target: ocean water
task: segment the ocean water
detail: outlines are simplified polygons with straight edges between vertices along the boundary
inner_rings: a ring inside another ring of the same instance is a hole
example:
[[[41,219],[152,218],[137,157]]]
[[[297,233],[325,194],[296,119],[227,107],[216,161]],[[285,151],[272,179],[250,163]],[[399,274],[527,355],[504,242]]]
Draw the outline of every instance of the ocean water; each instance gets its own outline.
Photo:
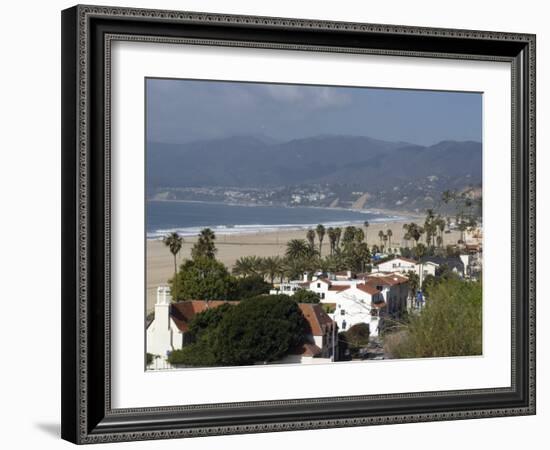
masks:
[[[180,201],[176,202],[156,201],[147,201],[146,206],[146,212],[147,222],[146,226],[148,239],[158,239],[170,232],[176,231],[183,236],[190,236],[198,234],[202,228],[209,227],[217,234],[226,234],[249,233],[283,230],[307,229],[321,223],[326,226],[344,226],[350,223],[360,225],[365,221],[374,222],[381,222],[399,219],[403,217],[386,215],[373,212],[331,208],[295,207],[265,206],[252,206],[234,205],[221,203]]]

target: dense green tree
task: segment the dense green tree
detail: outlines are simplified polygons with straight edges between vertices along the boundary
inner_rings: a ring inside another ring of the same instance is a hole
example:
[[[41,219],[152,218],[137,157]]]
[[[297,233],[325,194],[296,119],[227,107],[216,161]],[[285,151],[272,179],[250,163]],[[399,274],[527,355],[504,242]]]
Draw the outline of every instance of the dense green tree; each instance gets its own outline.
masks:
[[[289,350],[301,344],[307,331],[307,324],[296,302],[286,295],[279,296],[262,296],[245,300],[234,306],[220,306],[225,309],[216,312],[214,308],[209,312],[198,314],[192,322],[194,342],[185,346],[180,350],[172,352],[169,358],[170,363],[191,366],[247,365],[277,360],[287,354]]]
[[[235,279],[230,298],[237,300],[240,300],[265,294],[268,294],[272,286],[270,283],[266,282],[261,275],[251,275],[249,276]]]
[[[215,233],[209,228],[203,228],[199,234],[197,242],[193,246],[191,251],[191,255],[193,259],[203,258],[207,258],[214,259],[217,251],[216,247],[214,242],[216,238]]]
[[[213,339],[211,336],[212,332],[209,330],[197,342],[186,345],[181,349],[172,351],[168,357],[168,363],[175,365],[182,365],[192,367],[201,367],[218,366],[220,365],[216,356],[214,353],[214,347],[211,343]],[[212,328],[214,331],[216,328]]]
[[[300,289],[296,291],[292,297],[297,303],[319,303],[320,301],[320,296],[319,294],[309,290],[305,289]]]
[[[306,330],[306,322],[295,301],[284,295],[279,296],[266,296],[245,300],[226,314],[216,329],[215,353],[218,360],[222,365],[244,365],[277,360],[283,356],[292,348],[302,343],[304,339]]]
[[[234,284],[234,280],[222,263],[214,259],[206,257],[197,257],[197,258],[185,261],[180,265],[180,269],[175,279],[170,280],[171,289],[175,289],[177,283],[177,299],[190,300],[199,299],[203,300],[224,299],[230,298]]]
[[[174,301],[177,301],[178,290],[177,285],[177,255],[181,249],[183,244],[183,239],[177,232],[173,232],[164,237],[163,242],[169,249],[169,250],[173,256],[174,268],[174,274],[175,286],[171,293]]]
[[[202,312],[195,315],[189,323],[189,332],[192,337],[193,341],[200,339],[201,335],[211,328],[217,327],[217,326],[227,312],[232,308],[236,306],[235,303],[226,303],[216,307],[209,308]]]

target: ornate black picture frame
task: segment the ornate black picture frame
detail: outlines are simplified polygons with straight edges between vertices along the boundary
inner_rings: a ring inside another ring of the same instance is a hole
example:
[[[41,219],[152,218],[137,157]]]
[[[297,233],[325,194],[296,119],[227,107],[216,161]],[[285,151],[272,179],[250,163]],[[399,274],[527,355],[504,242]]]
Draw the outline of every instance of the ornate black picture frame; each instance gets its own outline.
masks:
[[[76,6],[62,12],[62,356],[62,437],[76,444],[323,428],[535,414],[535,35],[524,34],[275,18],[89,6]],[[503,388],[287,400],[205,405],[117,409],[111,408],[110,289],[110,45],[115,40],[138,40],[149,42],[251,47],[326,52],[338,52],[511,62],[512,69],[512,306],[512,386]]]

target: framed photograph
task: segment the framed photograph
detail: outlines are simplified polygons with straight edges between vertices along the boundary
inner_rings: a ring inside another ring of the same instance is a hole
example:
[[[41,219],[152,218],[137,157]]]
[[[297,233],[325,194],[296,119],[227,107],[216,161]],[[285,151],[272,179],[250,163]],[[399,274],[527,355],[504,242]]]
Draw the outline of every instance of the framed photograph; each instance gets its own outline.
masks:
[[[523,34],[90,6],[75,6],[62,12],[62,234],[62,437],[77,444],[535,414],[535,35]]]

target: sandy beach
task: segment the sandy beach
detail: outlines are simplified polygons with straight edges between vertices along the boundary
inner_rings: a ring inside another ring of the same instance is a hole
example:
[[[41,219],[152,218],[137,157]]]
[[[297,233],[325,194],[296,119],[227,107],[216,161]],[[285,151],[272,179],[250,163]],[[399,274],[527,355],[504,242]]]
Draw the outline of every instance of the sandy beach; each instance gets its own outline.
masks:
[[[286,249],[286,243],[292,239],[305,239],[306,230],[285,230],[284,231],[242,234],[236,234],[218,235],[216,239],[217,259],[226,265],[230,270],[237,259],[241,257],[254,255],[264,257],[278,255],[283,256]],[[147,240],[147,311],[151,311],[155,302],[156,289],[159,285],[166,284],[167,280],[174,275],[173,257],[161,241],[157,240]],[[404,245],[403,238],[404,232],[402,223],[411,221],[410,217],[408,221],[400,221],[371,223],[367,231],[367,241],[369,245],[381,243],[378,237],[379,231],[392,230],[392,247]],[[178,265],[185,259],[190,258],[191,249],[197,237],[185,237],[182,249],[177,257]],[[459,238],[459,233],[455,231],[444,235],[444,245],[455,243]],[[329,238],[325,236],[321,253],[325,255],[329,253]],[[417,222],[422,223],[423,219]]]

